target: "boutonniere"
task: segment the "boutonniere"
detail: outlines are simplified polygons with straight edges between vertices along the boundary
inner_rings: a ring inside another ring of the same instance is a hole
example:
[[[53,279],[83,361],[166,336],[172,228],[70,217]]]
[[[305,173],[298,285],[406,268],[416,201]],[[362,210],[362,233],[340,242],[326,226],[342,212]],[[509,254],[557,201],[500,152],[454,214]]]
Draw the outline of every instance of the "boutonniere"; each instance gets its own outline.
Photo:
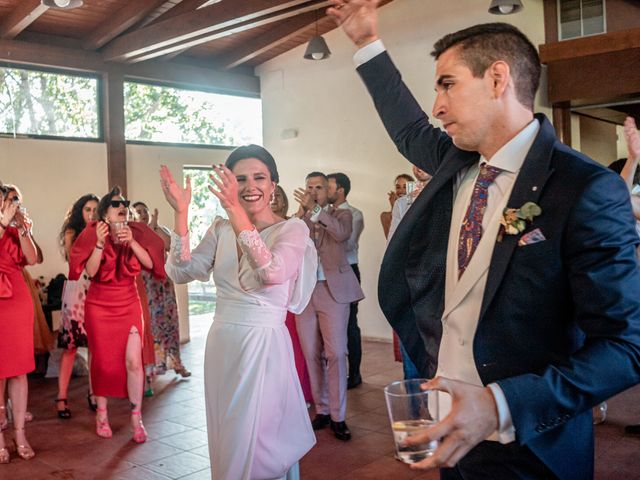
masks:
[[[510,208],[505,208],[502,216],[500,219],[501,226],[498,236],[498,241],[502,240],[504,235],[517,235],[523,232],[526,228],[528,223],[532,222],[534,218],[542,213],[542,209],[534,202],[528,202],[518,209]]]

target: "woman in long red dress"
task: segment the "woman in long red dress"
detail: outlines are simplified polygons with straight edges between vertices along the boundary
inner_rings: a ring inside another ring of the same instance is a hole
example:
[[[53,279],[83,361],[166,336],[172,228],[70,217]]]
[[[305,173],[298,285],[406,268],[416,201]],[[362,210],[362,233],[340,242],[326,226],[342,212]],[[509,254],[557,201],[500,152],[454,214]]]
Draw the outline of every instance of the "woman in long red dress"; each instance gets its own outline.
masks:
[[[34,316],[33,303],[27,286],[22,275],[22,267],[36,263],[37,257],[36,247],[31,236],[32,223],[28,216],[19,212],[19,203],[6,198],[7,189],[0,182],[0,361],[0,379],[8,379],[9,395],[13,407],[15,442],[18,455],[26,461],[36,455],[28,442],[25,433],[25,417],[27,405],[28,390],[27,373],[35,368],[34,358],[33,329]],[[2,434],[0,431],[0,463],[9,463],[10,457]]]
[[[88,336],[89,348],[92,352],[91,379],[98,406],[96,418],[96,434],[103,438],[111,438],[112,434],[107,415],[107,397],[129,398],[131,406],[131,422],[134,442],[143,444],[147,436],[141,418],[144,372],[142,362],[142,343],[143,327],[141,306],[135,283],[136,277],[144,267],[160,277],[164,277],[163,254],[163,242],[145,225],[139,222],[128,223],[129,203],[121,194],[118,186],[102,198],[98,206],[98,222],[91,222],[78,237],[71,250],[69,278],[76,281],[85,269],[91,280],[85,303],[85,323]]]

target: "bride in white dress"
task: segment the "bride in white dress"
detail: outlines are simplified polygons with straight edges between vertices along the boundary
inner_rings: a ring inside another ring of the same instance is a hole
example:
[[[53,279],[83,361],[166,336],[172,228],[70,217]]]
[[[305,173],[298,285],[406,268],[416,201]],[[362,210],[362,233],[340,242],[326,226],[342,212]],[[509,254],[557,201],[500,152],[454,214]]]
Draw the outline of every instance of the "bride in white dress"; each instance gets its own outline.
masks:
[[[175,211],[175,225],[166,266],[167,273],[176,284],[196,280],[207,281],[212,273],[217,289],[217,302],[214,320],[207,339],[204,364],[206,411],[212,478],[216,480],[244,480],[296,478],[298,460],[316,443],[296,371],[291,341],[285,323],[287,309],[299,314],[307,304],[316,282],[317,255],[305,223],[297,219],[285,220],[272,213],[269,203],[279,177],[274,160],[264,148],[250,144],[233,151],[224,165],[214,167],[212,191],[228,214],[229,220],[217,217],[198,246],[190,252],[187,221],[191,192],[189,178],[184,189],[177,184],[166,166],[161,167],[161,184],[166,198]]]

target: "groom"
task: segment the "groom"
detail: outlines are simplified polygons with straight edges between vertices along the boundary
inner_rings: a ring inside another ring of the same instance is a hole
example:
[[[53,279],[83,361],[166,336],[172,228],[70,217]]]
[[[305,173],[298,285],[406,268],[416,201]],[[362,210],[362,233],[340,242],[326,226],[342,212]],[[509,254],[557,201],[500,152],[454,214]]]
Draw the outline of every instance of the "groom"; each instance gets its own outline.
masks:
[[[544,115],[532,113],[541,69],[536,49],[518,29],[505,23],[478,25],[446,36],[434,44],[436,100],[432,112],[445,131],[434,128],[403,82],[377,34],[377,0],[331,0],[330,13],[359,48],[354,60],[388,132],[403,156],[433,176],[404,218],[390,242],[381,267],[379,293],[381,307],[422,374],[434,378],[427,387],[451,393],[452,405],[424,436],[442,441],[435,454],[413,468],[441,468],[442,479],[548,478],[584,479],[593,477],[593,437],[591,407],[640,381],[640,279],[635,251],[638,242],[626,187],[618,176],[557,141],[553,128]]]

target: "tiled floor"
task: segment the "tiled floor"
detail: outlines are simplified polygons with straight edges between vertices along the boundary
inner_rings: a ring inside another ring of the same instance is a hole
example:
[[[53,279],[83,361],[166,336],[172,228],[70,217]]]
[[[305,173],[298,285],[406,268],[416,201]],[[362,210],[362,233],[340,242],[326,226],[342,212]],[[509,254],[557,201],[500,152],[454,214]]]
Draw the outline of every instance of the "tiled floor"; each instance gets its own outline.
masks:
[[[210,478],[203,399],[202,369],[203,365],[203,347],[209,319],[203,317],[192,320],[192,341],[183,348],[184,363],[195,373],[191,378],[184,380],[169,374],[155,380],[155,397],[145,400],[143,416],[150,438],[146,444],[134,445],[130,440],[126,400],[111,401],[110,414],[114,435],[112,440],[101,440],[94,434],[94,418],[86,404],[86,378],[73,379],[69,405],[73,411],[73,419],[66,421],[58,419],[53,412],[56,383],[54,379],[31,381],[30,408],[37,418],[28,426],[29,438],[38,456],[27,462],[13,456],[10,465],[0,465],[0,480],[39,480],[44,479],[67,480],[164,480],[169,479],[202,480]],[[302,480],[437,479],[437,473],[414,472],[393,458],[393,445],[382,393],[382,385],[402,377],[400,365],[393,362],[390,343],[365,342],[363,367],[364,385],[349,392],[347,422],[353,433],[352,441],[346,443],[336,440],[327,429],[317,433],[317,446],[301,461]],[[610,400],[608,421],[596,428],[596,479],[640,480],[640,438],[624,437],[623,426],[633,421],[640,421],[640,388],[636,387]]]

